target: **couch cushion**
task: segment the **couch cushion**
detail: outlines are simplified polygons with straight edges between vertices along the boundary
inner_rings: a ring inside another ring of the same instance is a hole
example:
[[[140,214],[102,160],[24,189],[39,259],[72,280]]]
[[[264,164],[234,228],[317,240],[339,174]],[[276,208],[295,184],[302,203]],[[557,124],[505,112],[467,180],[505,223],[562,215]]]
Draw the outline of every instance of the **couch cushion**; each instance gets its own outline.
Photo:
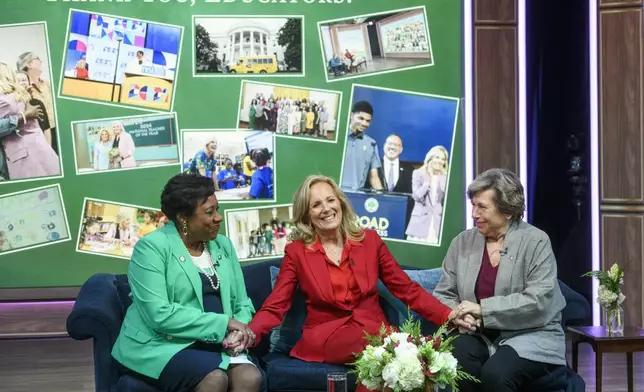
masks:
[[[263,358],[266,365],[266,373],[268,380],[268,391],[299,391],[303,390],[312,391],[327,391],[326,379],[326,375],[331,372],[348,372],[349,368],[342,366],[308,362],[292,358],[288,354],[276,353],[270,353]],[[348,374],[348,380],[347,391],[355,391],[356,379],[354,374]]]
[[[442,268],[434,268],[432,269],[411,270],[405,269],[405,271],[412,280],[418,283],[428,292],[432,293],[438,284],[442,276]]]
[[[270,268],[274,267],[279,268],[281,261],[281,257],[252,264],[244,264],[242,267],[247,294],[256,310],[260,309],[263,303],[272,291]]]
[[[566,306],[562,312],[563,323],[566,325],[570,323],[575,324],[586,323],[591,316],[591,306],[589,302],[585,297],[573,290],[560,280],[559,285],[562,293],[566,301]]]
[[[306,318],[306,301],[298,286],[296,288],[291,306],[287,312],[280,326],[275,327],[270,334],[270,352],[277,353],[289,354],[292,348],[300,338],[302,333],[302,327]],[[270,266],[271,287],[274,287],[279,271],[279,267]]]
[[[398,311],[398,318],[397,325],[403,324],[408,318],[410,314],[415,319],[421,321],[421,328],[424,335],[433,334],[438,328],[430,322],[422,318],[415,312],[411,310],[400,300],[391,294],[384,284],[379,281],[379,290],[384,298],[388,301],[390,305]],[[411,280],[417,283],[427,291],[431,293],[433,292],[442,274],[442,269],[438,268],[433,269],[415,270],[403,270],[407,273]]]

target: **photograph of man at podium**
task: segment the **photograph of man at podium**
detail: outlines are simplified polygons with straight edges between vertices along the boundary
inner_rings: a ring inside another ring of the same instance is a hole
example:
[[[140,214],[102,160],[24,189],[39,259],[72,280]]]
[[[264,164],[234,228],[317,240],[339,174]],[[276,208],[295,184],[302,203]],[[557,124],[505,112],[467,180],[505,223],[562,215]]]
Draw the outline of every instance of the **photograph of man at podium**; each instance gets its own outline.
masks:
[[[400,160],[400,156],[403,150],[403,143],[401,137],[396,134],[392,134],[387,137],[384,146],[384,152],[382,161],[381,180],[388,192],[406,193],[408,194],[412,193],[412,173],[415,167],[409,162],[404,162]]]
[[[348,121],[349,127],[344,151],[340,180],[341,187],[349,198],[362,226],[377,231],[381,237],[396,241],[407,242],[436,246],[440,245],[440,236],[449,180],[449,161],[456,131],[459,99],[362,85],[353,85]],[[433,170],[440,165],[439,173]]]
[[[126,74],[143,74],[143,66],[149,66],[152,64],[144,58],[144,53],[141,49],[136,52],[136,57],[128,62],[125,71]]]
[[[66,49],[62,71],[63,75],[59,97],[94,101],[166,111],[170,111],[172,107],[175,82],[184,27],[78,10],[71,10],[69,18]],[[79,72],[78,62],[84,62],[88,66]]]

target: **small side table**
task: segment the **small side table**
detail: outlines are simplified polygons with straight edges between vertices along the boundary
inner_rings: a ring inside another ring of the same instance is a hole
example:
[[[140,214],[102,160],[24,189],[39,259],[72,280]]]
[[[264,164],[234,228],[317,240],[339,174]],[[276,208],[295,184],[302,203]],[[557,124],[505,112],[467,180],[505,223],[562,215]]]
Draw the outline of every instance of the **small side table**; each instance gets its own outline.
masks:
[[[604,353],[626,353],[627,359],[627,383],[629,392],[634,392],[633,371],[633,352],[644,351],[644,329],[629,327],[625,327],[623,335],[617,336],[608,335],[604,327],[576,326],[571,326],[566,329],[571,334],[572,344],[572,366],[574,371],[578,372],[578,345],[583,342],[589,343],[595,352],[596,358],[596,392],[602,392],[602,359]]]

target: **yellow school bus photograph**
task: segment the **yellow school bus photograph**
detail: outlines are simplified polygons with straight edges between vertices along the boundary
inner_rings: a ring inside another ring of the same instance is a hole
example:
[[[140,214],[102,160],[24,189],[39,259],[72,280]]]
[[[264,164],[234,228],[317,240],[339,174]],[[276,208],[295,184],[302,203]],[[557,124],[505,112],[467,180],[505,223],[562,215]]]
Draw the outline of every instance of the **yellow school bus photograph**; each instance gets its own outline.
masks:
[[[193,77],[242,76],[267,76],[273,74],[280,74],[280,76],[304,76],[303,55],[303,16],[193,16]]]
[[[274,73],[278,72],[278,63],[277,56],[274,55],[270,56],[258,56],[240,57],[234,65],[226,66],[226,71],[230,73],[244,73],[248,74],[257,73]]]

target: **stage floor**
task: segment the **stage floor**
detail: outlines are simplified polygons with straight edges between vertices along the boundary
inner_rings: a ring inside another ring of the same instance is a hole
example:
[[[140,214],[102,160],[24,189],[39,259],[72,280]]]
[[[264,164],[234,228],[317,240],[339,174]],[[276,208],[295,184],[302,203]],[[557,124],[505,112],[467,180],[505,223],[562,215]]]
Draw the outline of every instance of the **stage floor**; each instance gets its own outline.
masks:
[[[75,341],[69,338],[53,338],[51,339],[0,340],[0,351],[3,355],[3,365],[0,369],[0,392],[32,392],[36,391],[59,392],[94,392],[93,376],[92,341]],[[626,355],[614,354],[604,354],[604,391],[617,392],[626,392]],[[580,356],[579,371],[587,385],[586,392],[594,392],[594,351],[586,344],[580,346]],[[634,359],[635,391],[644,392],[644,353],[635,353]],[[570,344],[567,355],[570,361]]]

